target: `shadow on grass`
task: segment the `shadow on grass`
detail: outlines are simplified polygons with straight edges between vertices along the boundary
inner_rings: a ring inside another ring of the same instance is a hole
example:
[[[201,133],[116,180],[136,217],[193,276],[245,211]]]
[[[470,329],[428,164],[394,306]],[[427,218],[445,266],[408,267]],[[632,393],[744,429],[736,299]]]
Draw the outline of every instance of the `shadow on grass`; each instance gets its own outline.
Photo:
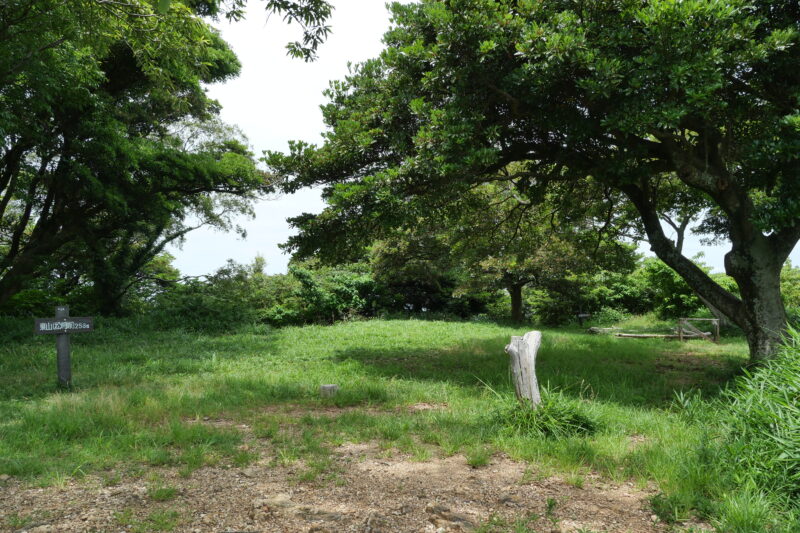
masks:
[[[540,385],[558,388],[567,394],[627,405],[661,407],[669,405],[678,391],[700,390],[706,398],[715,397],[732,378],[739,374],[742,361],[733,356],[711,354],[704,351],[707,347],[694,344],[685,345],[659,340],[626,340],[585,335],[581,333],[545,332],[542,347],[537,358],[537,375]],[[378,377],[445,382],[458,386],[482,388],[485,384],[498,391],[511,392],[513,388],[509,375],[508,356],[503,352],[509,337],[499,337],[491,339],[483,339],[444,350],[415,350],[368,348],[353,348],[337,352],[335,360],[358,362],[367,374]]]

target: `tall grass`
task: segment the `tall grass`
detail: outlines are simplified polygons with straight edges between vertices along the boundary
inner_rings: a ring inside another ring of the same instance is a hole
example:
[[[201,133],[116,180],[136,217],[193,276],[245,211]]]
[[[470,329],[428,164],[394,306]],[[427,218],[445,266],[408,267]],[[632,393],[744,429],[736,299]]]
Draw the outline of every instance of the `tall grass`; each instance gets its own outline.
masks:
[[[784,347],[776,358],[754,372],[746,372],[721,397],[717,409],[722,427],[722,439],[720,459],[727,469],[731,486],[739,490],[729,490],[724,496],[719,514],[722,527],[732,531],[753,531],[746,529],[754,524],[762,524],[777,530],[782,527],[787,531],[800,531],[800,413],[800,332],[790,329]]]
[[[789,333],[788,342],[778,357],[753,373],[748,372],[738,380],[736,386],[725,393],[723,399],[728,405],[729,413],[725,420],[728,429],[727,442],[727,451],[736,470],[737,481],[743,484],[751,480],[755,485],[766,488],[789,499],[800,497],[800,334],[794,330]]]

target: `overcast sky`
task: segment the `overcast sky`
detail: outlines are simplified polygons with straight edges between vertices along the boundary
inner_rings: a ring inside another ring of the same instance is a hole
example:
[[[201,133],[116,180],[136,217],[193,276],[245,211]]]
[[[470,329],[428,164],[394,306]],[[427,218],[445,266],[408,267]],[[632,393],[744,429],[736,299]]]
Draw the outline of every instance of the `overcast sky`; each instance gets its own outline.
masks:
[[[267,21],[262,2],[250,1],[246,20],[231,24],[222,21],[218,25],[224,39],[230,44],[242,63],[242,73],[237,79],[209,87],[209,94],[222,103],[222,120],[239,126],[247,136],[256,154],[269,150],[286,150],[288,141],[297,140],[320,143],[323,126],[319,106],[326,101],[322,94],[330,80],[341,79],[346,75],[348,62],[356,63],[377,56],[382,49],[381,35],[389,28],[389,14],[381,0],[334,0],[335,11],[331,20],[332,33],[321,48],[317,62],[307,63],[286,56],[285,44],[300,37],[298,25],[285,25],[278,16],[272,15]],[[169,251],[176,257],[175,265],[184,275],[199,275],[213,272],[231,258],[240,263],[249,263],[258,253],[266,259],[268,273],[285,272],[289,258],[280,251],[277,245],[285,241],[290,234],[286,218],[305,212],[319,212],[324,206],[316,190],[305,190],[293,195],[262,201],[256,205],[256,219],[238,221],[248,232],[245,240],[236,235],[201,229],[191,232],[181,248],[172,247]]]
[[[297,140],[319,143],[323,129],[320,105],[326,102],[322,94],[330,80],[343,78],[347,73],[348,62],[356,63],[377,56],[382,48],[381,38],[389,26],[389,15],[382,0],[333,0],[335,10],[331,21],[332,33],[320,50],[317,62],[307,63],[286,56],[285,43],[299,39],[299,28],[295,25],[286,25],[274,14],[268,21],[261,2],[251,0],[246,20],[231,24],[224,22],[218,24],[224,39],[230,44],[242,63],[242,73],[237,79],[209,87],[209,94],[222,103],[222,120],[239,126],[247,136],[256,154],[269,150],[286,150],[288,141]],[[259,254],[266,259],[268,273],[285,272],[289,258],[277,247],[291,234],[285,218],[305,212],[320,212],[324,206],[316,190],[304,190],[293,195],[262,201],[257,204],[255,220],[242,219],[238,223],[248,232],[245,240],[234,234],[202,229],[190,233],[182,247],[172,247],[169,251],[176,257],[175,266],[186,276],[212,273],[230,258],[240,263],[249,263]],[[691,257],[702,251],[705,263],[723,272],[723,255],[727,247],[702,246],[696,238],[689,238],[684,252]],[[794,264],[800,263],[800,250],[791,254]]]

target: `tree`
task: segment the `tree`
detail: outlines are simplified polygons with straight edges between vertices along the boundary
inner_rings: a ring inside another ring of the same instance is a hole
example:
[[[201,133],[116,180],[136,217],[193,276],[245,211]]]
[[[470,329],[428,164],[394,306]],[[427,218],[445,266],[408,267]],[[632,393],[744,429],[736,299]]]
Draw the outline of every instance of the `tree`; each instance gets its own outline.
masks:
[[[632,270],[636,259],[633,247],[616,240],[628,225],[616,215],[615,203],[619,200],[596,186],[571,196],[549,193],[537,202],[521,198],[515,187],[501,181],[481,185],[463,196],[442,218],[455,257],[459,258],[471,274],[469,286],[506,289],[511,299],[511,319],[518,322],[523,319],[523,289],[528,286],[557,291],[567,277],[610,268]],[[595,209],[587,210],[584,206],[589,198],[594,199]]]
[[[778,282],[782,266],[800,236],[800,182],[797,178],[800,119],[796,98],[800,85],[797,3],[789,2],[618,0],[583,3],[494,0],[427,0],[418,4],[393,6],[395,26],[386,36],[387,49],[376,59],[360,65],[345,81],[332,83],[323,117],[330,129],[322,147],[293,143],[287,155],[273,154],[267,159],[273,170],[286,178],[286,189],[325,183],[325,194],[346,198],[340,212],[362,221],[363,232],[374,224],[376,211],[397,212],[408,199],[424,197],[434,202],[461,197],[473,184],[496,179],[497,171],[514,162],[526,162],[524,168],[506,178],[532,198],[550,183],[579,186],[589,178],[626,195],[636,212],[654,253],[682,277],[691,288],[745,331],[754,361],[772,357],[787,323]],[[677,199],[676,190],[703,215],[698,229],[732,244],[725,258],[726,272],[737,281],[740,297],[728,292],[682,252],[662,228],[662,215],[672,207],[663,198]],[[343,218],[326,214],[294,220],[307,235],[342,234]],[[300,248],[300,238],[289,243]]]
[[[238,59],[202,16],[241,18],[244,0],[129,1],[83,0],[69,3],[47,0],[12,0],[0,6],[0,262],[0,306],[35,277],[48,271],[45,265],[80,258],[86,263],[84,274],[91,278],[102,312],[120,312],[119,303],[139,270],[164,249],[165,245],[203,223],[226,227],[229,214],[249,211],[249,202],[270,187],[239,134],[214,119],[220,105],[206,96],[203,84],[223,81],[239,73]],[[324,0],[267,0],[266,8],[304,26],[304,40],[290,45],[290,53],[310,59],[329,29],[323,24],[332,9]]]
[[[187,119],[201,123],[209,121],[217,105],[206,97],[200,85],[202,81],[222,80],[238,72],[238,62],[224,43],[209,29],[204,53],[170,68],[172,93],[165,96],[163,80],[149,78],[136,62],[134,51],[120,43],[97,65],[103,81],[96,85],[84,84],[62,90],[62,98],[49,104],[44,125],[7,137],[6,156],[17,155],[5,165],[7,179],[0,204],[0,302],[6,301],[51,256],[71,251],[100,262],[107,261],[107,243],[126,233],[153,248],[161,237],[188,215],[210,209],[211,196],[251,197],[268,186],[249,153],[232,137],[219,139],[216,144],[203,144],[196,150],[187,149],[172,127]],[[207,65],[192,67],[200,59]]]
[[[379,238],[370,244],[368,254],[372,273],[379,293],[378,304],[383,310],[393,312],[431,313],[446,313],[464,317],[485,311],[487,301],[492,295],[488,294],[485,287],[466,287],[468,274],[455,253],[448,233],[450,229],[442,219],[422,218],[411,223],[388,229],[380,234]],[[328,258],[322,254],[317,256],[323,260]]]

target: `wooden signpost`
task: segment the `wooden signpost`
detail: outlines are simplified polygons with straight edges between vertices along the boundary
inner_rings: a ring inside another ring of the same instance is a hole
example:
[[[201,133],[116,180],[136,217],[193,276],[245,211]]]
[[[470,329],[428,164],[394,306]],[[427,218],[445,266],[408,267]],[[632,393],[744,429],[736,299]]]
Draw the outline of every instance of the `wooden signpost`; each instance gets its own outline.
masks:
[[[57,368],[59,384],[63,387],[69,388],[71,384],[70,342],[69,337],[70,333],[88,332],[93,330],[93,319],[89,317],[69,317],[69,306],[56,306],[55,311],[55,318],[49,318],[35,319],[35,334],[56,334]]]

